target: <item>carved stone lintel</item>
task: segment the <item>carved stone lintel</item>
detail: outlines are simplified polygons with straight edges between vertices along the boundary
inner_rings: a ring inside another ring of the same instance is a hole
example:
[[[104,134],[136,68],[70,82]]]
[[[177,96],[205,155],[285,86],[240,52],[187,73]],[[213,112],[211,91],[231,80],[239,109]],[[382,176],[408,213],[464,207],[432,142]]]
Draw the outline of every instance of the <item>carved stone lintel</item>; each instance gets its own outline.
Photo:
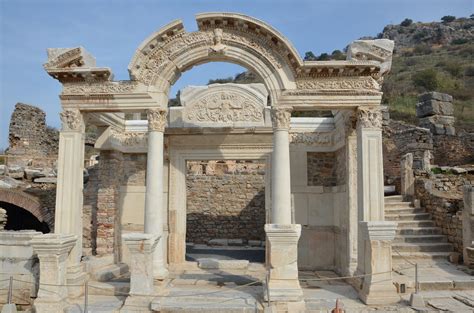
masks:
[[[155,109],[150,109],[147,111],[148,125],[148,130],[151,131],[156,131],[163,132],[165,128],[167,120],[167,109],[159,108]]]
[[[290,107],[275,107],[277,108],[272,108],[271,113],[272,123],[274,130],[287,130],[290,128],[290,124],[292,108]]]
[[[67,110],[63,110],[60,114],[60,118],[62,122],[62,130],[71,131],[82,131],[83,129],[84,124],[83,117],[80,111],[76,109],[65,109]]]
[[[357,111],[358,123],[358,127],[362,128],[381,129],[382,127],[382,113],[380,109],[381,108],[359,107]]]

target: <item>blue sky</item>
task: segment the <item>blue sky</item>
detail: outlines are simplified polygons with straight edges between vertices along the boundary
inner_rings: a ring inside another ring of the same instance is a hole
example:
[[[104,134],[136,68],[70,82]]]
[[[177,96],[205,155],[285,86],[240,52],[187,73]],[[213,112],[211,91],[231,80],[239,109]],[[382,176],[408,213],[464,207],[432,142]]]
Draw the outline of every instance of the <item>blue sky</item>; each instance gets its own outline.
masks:
[[[474,12],[474,0],[309,0],[155,0],[0,0],[0,148],[8,147],[8,123],[15,104],[21,102],[36,105],[46,112],[48,125],[59,127],[59,100],[60,84],[48,76],[41,66],[46,60],[46,47],[73,47],[81,45],[96,57],[98,66],[111,66],[117,80],[128,79],[127,66],[136,48],[148,35],[174,19],[182,19],[188,31],[197,30],[194,15],[201,12],[224,11],[243,13],[260,19],[270,24],[286,36],[293,44],[301,55],[310,50],[318,54],[344,48],[351,41],[367,35],[376,35],[388,24],[399,24],[405,17],[424,22],[438,20],[445,15],[468,16]],[[222,63],[211,63],[196,67],[183,74],[172,90],[173,94],[180,88],[190,84],[204,84],[211,78],[232,76],[243,69],[238,66]]]

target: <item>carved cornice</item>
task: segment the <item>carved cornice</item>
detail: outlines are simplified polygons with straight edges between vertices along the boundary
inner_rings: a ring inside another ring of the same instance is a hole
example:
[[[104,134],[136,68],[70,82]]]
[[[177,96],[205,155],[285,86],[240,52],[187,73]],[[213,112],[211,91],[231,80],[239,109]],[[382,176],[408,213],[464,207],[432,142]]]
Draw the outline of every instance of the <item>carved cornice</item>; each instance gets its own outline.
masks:
[[[272,123],[274,130],[287,130],[290,128],[290,124],[292,108],[290,107],[276,107],[271,109],[271,115]]]
[[[63,110],[60,114],[60,118],[62,122],[62,130],[65,131],[83,131],[84,127],[84,124],[83,117],[80,111],[75,109],[65,109],[67,110]]]
[[[357,126],[361,128],[380,129],[382,128],[382,113],[379,107],[359,107],[357,111],[357,120],[358,118]]]
[[[156,109],[151,109],[147,110],[148,125],[148,129],[149,131],[153,131],[164,132],[167,120],[167,109],[158,108]]]

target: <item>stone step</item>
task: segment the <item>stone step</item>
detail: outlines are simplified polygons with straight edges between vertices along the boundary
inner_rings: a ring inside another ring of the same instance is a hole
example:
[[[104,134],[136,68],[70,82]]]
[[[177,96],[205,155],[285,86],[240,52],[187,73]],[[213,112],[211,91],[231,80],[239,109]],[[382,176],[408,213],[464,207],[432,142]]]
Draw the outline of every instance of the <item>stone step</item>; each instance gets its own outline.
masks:
[[[395,208],[385,209],[385,214],[402,214],[407,213],[405,214],[423,213],[427,213],[422,209],[410,207],[408,208]]]
[[[128,273],[129,269],[127,264],[123,263],[118,263],[120,264],[114,264],[101,268],[98,270],[92,273],[92,278],[100,282],[105,282],[109,281],[113,279],[116,279],[125,274]]]
[[[448,238],[444,235],[399,235],[397,236],[396,236],[393,242],[396,243],[446,243]]]
[[[430,220],[418,220],[414,221],[399,221],[398,224],[398,228],[405,228],[424,227],[434,227],[435,225],[434,221]]]
[[[411,202],[399,201],[395,201],[391,202],[385,202],[385,206],[384,207],[385,209],[400,208],[412,208],[413,206]]]
[[[388,221],[407,221],[426,220],[430,220],[431,218],[431,214],[427,213],[405,213],[401,214],[385,214],[385,220]]]
[[[130,289],[130,282],[109,282],[89,281],[88,286],[88,295],[115,296],[128,296]]]
[[[204,269],[247,269],[249,264],[249,260],[223,260],[212,258],[201,258],[197,260],[199,268]]]
[[[423,261],[431,261],[448,260],[449,256],[450,256],[451,252],[398,252],[400,253],[393,252],[392,255],[392,259],[396,262],[403,262],[407,259],[413,262]]]
[[[384,197],[385,199],[385,203],[390,202],[402,202],[403,200],[403,196],[401,195],[394,195],[390,196],[386,196]]]
[[[402,236],[411,235],[441,235],[442,233],[441,229],[437,227],[418,227],[400,228],[400,226],[397,230],[397,235],[404,235]]]
[[[392,243],[392,249],[397,251],[401,253],[402,252],[409,252],[407,253],[414,252],[453,252],[453,245],[450,243]]]

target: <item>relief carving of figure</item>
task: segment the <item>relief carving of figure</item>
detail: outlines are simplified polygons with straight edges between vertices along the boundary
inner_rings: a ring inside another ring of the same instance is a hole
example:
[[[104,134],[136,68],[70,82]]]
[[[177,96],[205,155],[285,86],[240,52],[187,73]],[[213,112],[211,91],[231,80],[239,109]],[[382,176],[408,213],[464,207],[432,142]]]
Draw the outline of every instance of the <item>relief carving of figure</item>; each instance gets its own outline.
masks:
[[[226,45],[222,43],[223,35],[223,30],[219,28],[215,28],[217,29],[214,29],[214,35],[213,42],[214,40],[214,45],[210,47],[211,52],[223,54],[227,47]]]

